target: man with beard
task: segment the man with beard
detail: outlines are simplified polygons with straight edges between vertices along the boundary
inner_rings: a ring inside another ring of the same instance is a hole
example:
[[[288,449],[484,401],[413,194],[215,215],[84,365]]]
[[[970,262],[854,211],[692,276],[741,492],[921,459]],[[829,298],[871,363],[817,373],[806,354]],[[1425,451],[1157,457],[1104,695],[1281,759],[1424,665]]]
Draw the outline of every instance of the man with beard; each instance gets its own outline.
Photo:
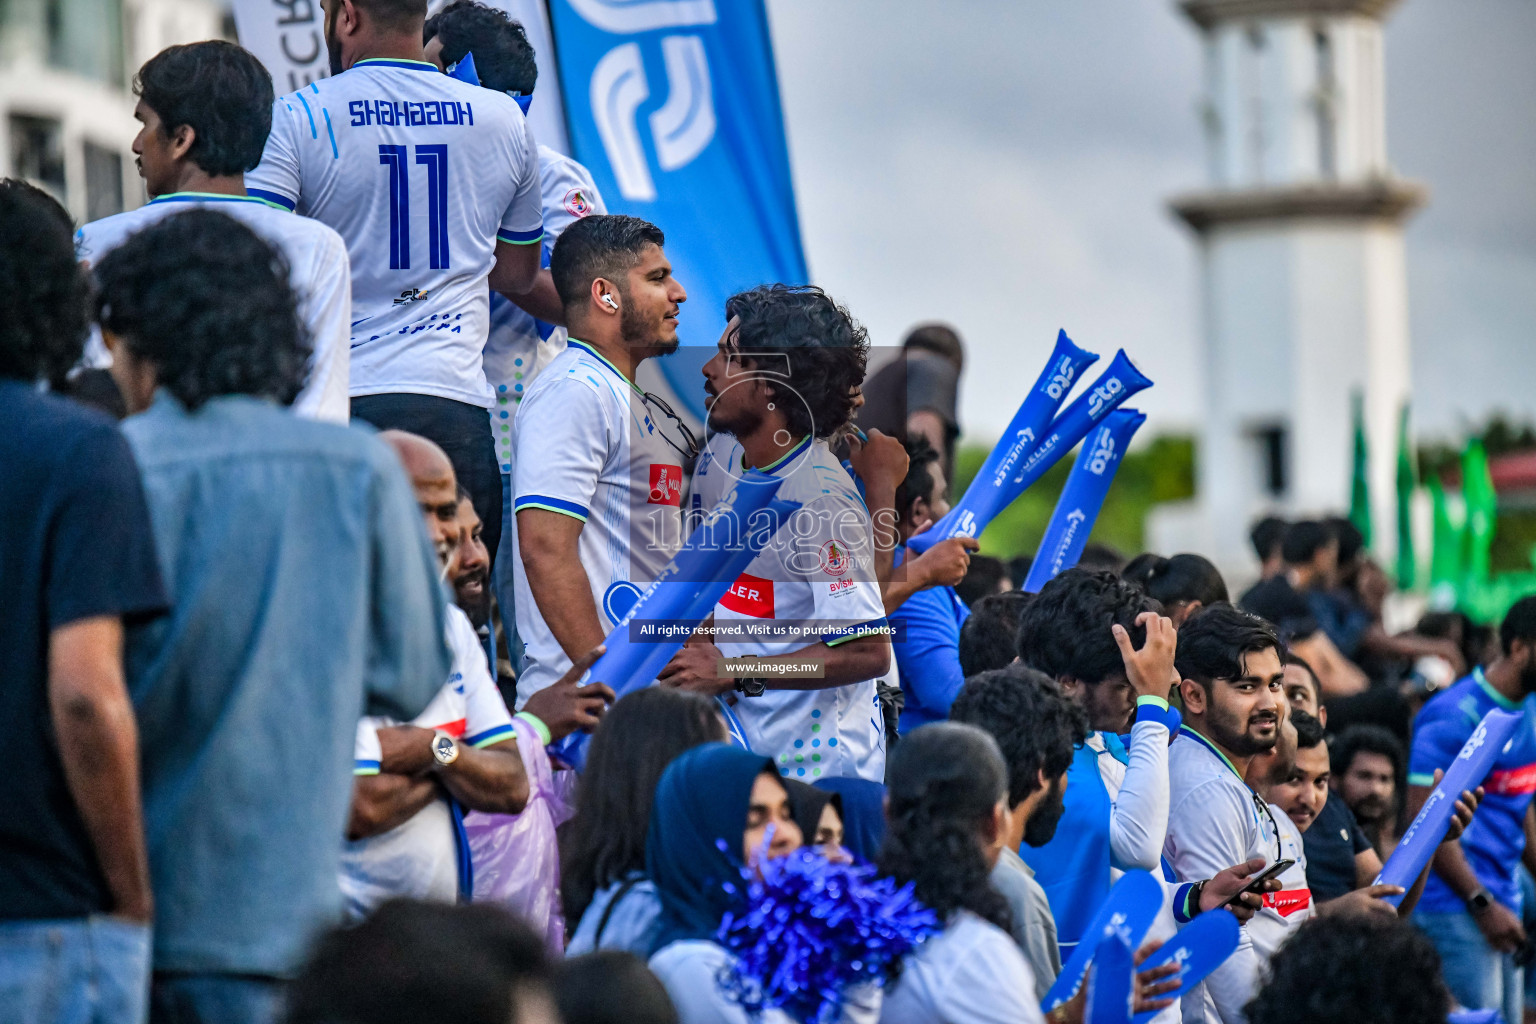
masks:
[[[634,381],[642,361],[676,351],[678,315],[687,293],[672,275],[661,229],[636,217],[589,216],[570,225],[555,244],[550,264],[570,334],[568,344],[529,388],[515,416],[513,478],[514,603],[519,636],[525,646],[518,704],[554,682],[579,657],[600,643],[682,545],[681,501],[684,461],[698,453],[694,438],[665,402],[641,390]]]
[[[447,902],[470,898],[472,879],[461,821],[466,809],[513,815],[521,811],[529,798],[529,784],[509,713],[491,677],[472,625],[460,608],[448,606],[444,631],[453,659],[450,673],[424,710],[409,722],[386,716],[366,716],[358,723],[354,759],[354,786],[339,883],[349,916],[363,918],[387,898],[405,897]],[[414,488],[424,524],[445,575],[453,575],[460,548],[457,488],[450,459],[431,441],[399,430],[380,435],[396,452]]]
[[[1404,777],[1407,756],[1402,744],[1391,732],[1379,725],[1357,724],[1348,727],[1333,740],[1331,751],[1333,770],[1332,785],[1335,793],[1351,811],[1383,860],[1390,856],[1399,836],[1400,779]]]
[[[1084,710],[1091,732],[1077,748],[1069,774],[1064,823],[1050,843],[1021,851],[1051,900],[1064,958],[1070,955],[1119,871],[1141,869],[1158,873],[1168,814],[1168,756],[1171,721],[1167,699],[1174,682],[1175,632],[1171,622],[1140,589],[1107,572],[1070,569],[1050,580],[1025,608],[1018,623],[1018,661],[1055,680],[1065,697]],[[1130,730],[1129,749],[1118,735]]]
[[[825,777],[884,778],[885,738],[876,680],[890,668],[891,648],[876,565],[872,520],[854,483],[828,445],[849,423],[856,387],[863,379],[868,343],[864,328],[819,288],[775,284],[733,295],[726,303],[727,324],[714,357],[703,367],[710,430],[732,434],[741,452],[719,462],[701,460],[692,482],[704,509],[713,508],[749,468],[783,479],[777,498],[800,505],[717,603],[713,615],[716,628],[740,631],[718,643],[689,642],[662,671],[660,683],[731,700],[750,749],[772,759],[783,775],[809,782]],[[752,666],[735,674],[717,671],[722,657]]]
[[[490,593],[488,583],[490,560],[483,536],[483,524],[474,509],[470,494],[460,485],[457,496],[456,515],[459,537],[456,556],[452,569],[452,581],[456,603],[465,613],[478,633],[487,629],[490,618]]]
[[[260,164],[245,176],[247,194],[328,224],[344,239],[351,263],[350,395],[352,416],[379,427],[405,430],[433,440],[447,453],[482,518],[489,547],[494,552],[502,529],[501,479],[486,411],[497,404],[482,365],[489,315],[487,284],[547,320],[561,320],[549,275],[540,272],[541,200],[536,146],[517,101],[451,78],[421,56],[427,0],[322,0],[332,75],[275,100],[271,129]]]
[[[1045,892],[1017,851],[1023,846],[1039,847],[1053,840],[1062,819],[1070,764],[1088,733],[1088,721],[1082,709],[1063,696],[1054,680],[1014,662],[1003,669],[986,671],[969,677],[952,707],[950,720],[976,726],[993,735],[1008,767],[1011,826],[990,881],[1009,903],[1013,935],[1031,966],[1039,996],[1042,1000],[1062,970],[1052,907]],[[1247,885],[1252,874],[1262,868],[1262,861],[1253,860],[1223,871],[1200,885],[1193,906],[1187,905],[1194,885],[1169,886],[1169,901],[1180,921],[1226,905]],[[1249,920],[1261,903],[1258,894],[1243,895],[1232,911],[1242,920]]]
[[[1275,748],[1281,724],[1279,708],[1285,700],[1280,645],[1273,628],[1262,620],[1226,606],[1212,607],[1187,622],[1179,632],[1176,664],[1185,721],[1168,753],[1172,795],[1164,853],[1179,879],[1202,879],[1237,861],[1261,857],[1267,865],[1286,859],[1301,860],[1298,842],[1290,842],[1269,804],[1250,789],[1244,778],[1255,756]],[[1182,1011],[1185,1022],[1218,1020],[1230,1024],[1243,1021],[1243,1007],[1255,995],[1263,957],[1246,924],[1232,958],[1183,998]],[[1396,887],[1378,887],[1375,896],[1402,891]]]
[[[1500,656],[1441,692],[1427,703],[1415,719],[1408,774],[1410,816],[1417,814],[1433,789],[1435,769],[1448,769],[1483,717],[1493,708],[1523,713],[1512,742],[1499,754],[1485,783],[1486,794],[1475,819],[1458,842],[1440,845],[1413,920],[1431,937],[1443,960],[1446,981],[1458,1001],[1468,1008],[1500,1009],[1505,1020],[1522,1020],[1522,973],[1513,954],[1525,944],[1517,871],[1522,860],[1530,867],[1536,853],[1526,842],[1531,829],[1532,796],[1536,789],[1536,711],[1530,696],[1536,692],[1536,594],[1516,601],[1500,625]]]
[[[1012,831],[1007,837],[991,876],[992,885],[1007,899],[1011,913],[1011,933],[1030,964],[1039,996],[1042,1000],[1060,973],[1062,963],[1051,905],[1034,872],[1017,853],[1023,843],[1038,848],[1053,839],[1064,810],[1063,799],[1075,750],[1088,736],[1088,720],[1083,710],[1062,696],[1053,679],[1016,663],[969,677],[950,709],[950,720],[973,725],[990,733],[997,741],[1008,768]]]
[[[1194,617],[1180,632],[1176,661],[1185,720],[1169,752],[1171,795],[1165,854],[1179,879],[1199,878],[1237,860],[1261,856],[1267,864],[1280,860],[1280,831],[1267,805],[1250,791],[1243,777],[1254,755],[1274,748],[1279,728],[1278,703],[1284,695],[1279,642],[1272,628],[1260,619],[1220,605]],[[1246,926],[1230,960],[1183,998],[1182,1013],[1186,1021],[1218,1020],[1231,1024],[1243,1021],[1242,1008],[1256,992],[1260,964]]]

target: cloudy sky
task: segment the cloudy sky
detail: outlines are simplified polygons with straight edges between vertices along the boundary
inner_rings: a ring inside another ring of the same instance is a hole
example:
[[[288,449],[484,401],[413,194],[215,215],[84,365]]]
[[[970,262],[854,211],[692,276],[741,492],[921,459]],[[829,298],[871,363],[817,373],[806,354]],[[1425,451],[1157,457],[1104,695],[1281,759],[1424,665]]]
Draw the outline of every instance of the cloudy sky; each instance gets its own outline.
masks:
[[[962,394],[964,423],[973,438],[1001,431],[1061,328],[1105,356],[1123,345],[1158,383],[1138,403],[1153,415],[1153,429],[1190,429],[1199,419],[1197,255],[1189,233],[1165,211],[1168,195],[1204,185],[1203,144],[1194,113],[1202,85],[1198,33],[1167,0],[768,0],[805,243],[813,275],[868,325],[876,344],[894,345],[915,321],[943,318],[959,326],[973,356]],[[1430,186],[1431,204],[1411,221],[1407,234],[1416,409],[1420,433],[1450,436],[1497,408],[1536,419],[1536,60],[1536,5],[1529,0],[1405,0],[1391,16],[1386,35],[1389,154],[1398,172]]]

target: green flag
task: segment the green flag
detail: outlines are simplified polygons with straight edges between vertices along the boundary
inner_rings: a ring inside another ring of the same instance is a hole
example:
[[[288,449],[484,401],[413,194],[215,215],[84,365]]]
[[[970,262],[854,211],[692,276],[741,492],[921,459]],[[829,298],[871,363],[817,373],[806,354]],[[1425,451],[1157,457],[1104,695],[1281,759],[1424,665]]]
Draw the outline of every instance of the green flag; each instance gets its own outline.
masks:
[[[1497,500],[1488,466],[1485,450],[1481,439],[1473,439],[1468,444],[1462,458],[1463,478],[1463,490],[1466,506],[1466,530],[1467,558],[1465,566],[1467,580],[1477,583],[1485,583],[1489,580],[1490,557],[1497,511]]]
[[[1464,538],[1464,522],[1454,518],[1440,477],[1433,473],[1427,480],[1433,506],[1433,539],[1430,570],[1430,582],[1432,590],[1459,585],[1462,575],[1462,564],[1465,545]]]
[[[1417,480],[1409,439],[1409,405],[1405,402],[1400,412],[1396,477],[1397,519],[1397,551],[1396,574],[1398,587],[1405,590],[1413,588],[1417,582],[1416,563],[1412,527],[1411,504]]]
[[[1372,522],[1368,478],[1368,451],[1364,420],[1363,396],[1357,389],[1352,395],[1352,413],[1354,441],[1351,498],[1349,519],[1362,534],[1364,545],[1368,550],[1372,545]]]

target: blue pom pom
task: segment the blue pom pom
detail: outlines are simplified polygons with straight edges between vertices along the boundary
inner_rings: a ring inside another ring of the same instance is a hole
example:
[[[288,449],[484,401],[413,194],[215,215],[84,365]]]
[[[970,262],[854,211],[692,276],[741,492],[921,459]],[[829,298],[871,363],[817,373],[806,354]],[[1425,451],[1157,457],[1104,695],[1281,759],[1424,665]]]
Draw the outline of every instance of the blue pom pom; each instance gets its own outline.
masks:
[[[807,848],[786,858],[762,861],[762,879],[743,871],[745,901],[723,919],[716,939],[735,956],[735,969],[722,980],[725,994],[754,1016],[766,1009],[779,1009],[805,1024],[827,1024],[838,1017],[844,999],[854,986],[883,983],[891,966],[941,929],[937,916],[913,897],[911,884],[898,889],[891,878],[876,878],[873,866],[833,863]]]

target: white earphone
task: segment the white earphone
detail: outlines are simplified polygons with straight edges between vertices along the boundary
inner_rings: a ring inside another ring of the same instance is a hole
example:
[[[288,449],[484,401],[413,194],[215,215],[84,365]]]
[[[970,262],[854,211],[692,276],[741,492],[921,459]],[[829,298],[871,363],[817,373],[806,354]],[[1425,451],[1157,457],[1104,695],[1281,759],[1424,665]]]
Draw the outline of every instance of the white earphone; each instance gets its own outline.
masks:
[[[612,310],[617,311],[619,307],[616,301],[611,294],[605,294],[602,295],[602,301]]]

